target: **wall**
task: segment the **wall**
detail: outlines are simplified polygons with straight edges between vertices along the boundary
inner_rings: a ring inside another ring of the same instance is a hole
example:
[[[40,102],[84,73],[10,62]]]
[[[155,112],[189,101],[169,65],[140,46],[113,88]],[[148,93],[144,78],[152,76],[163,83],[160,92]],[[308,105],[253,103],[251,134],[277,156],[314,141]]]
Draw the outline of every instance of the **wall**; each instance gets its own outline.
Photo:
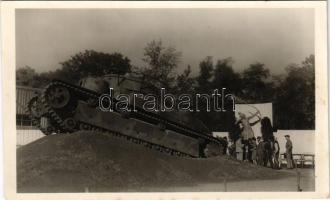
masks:
[[[274,135],[278,140],[280,145],[281,151],[281,152],[285,152],[285,145],[286,141],[284,137],[286,135],[290,135],[290,138],[293,144],[293,153],[311,154],[315,154],[315,130],[278,130],[278,131],[274,133]]]
[[[21,129],[17,129],[17,144],[15,145],[20,146],[25,145],[34,141],[41,138],[42,137],[44,137],[44,135],[40,130],[30,129],[23,130]]]

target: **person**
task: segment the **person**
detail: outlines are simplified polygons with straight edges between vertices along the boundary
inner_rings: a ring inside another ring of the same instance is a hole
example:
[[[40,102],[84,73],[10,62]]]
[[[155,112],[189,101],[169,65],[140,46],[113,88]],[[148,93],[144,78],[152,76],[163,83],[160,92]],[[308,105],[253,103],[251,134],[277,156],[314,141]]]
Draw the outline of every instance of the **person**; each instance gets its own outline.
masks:
[[[271,168],[275,167],[274,166],[273,161],[274,143],[273,128],[270,120],[268,117],[264,117],[261,121],[261,132],[264,143],[264,159],[263,164],[266,168],[268,165],[269,162]]]
[[[257,112],[253,114],[251,112],[251,116],[247,117],[244,113],[238,112],[239,119],[236,123],[241,124],[242,128],[242,132],[241,133],[242,137],[243,151],[243,160],[248,160],[248,153],[249,155],[248,148],[249,143],[248,140],[254,137],[254,133],[252,129],[252,127],[260,121],[260,117],[259,117],[260,113],[258,110]],[[259,119],[256,122],[250,123],[250,120],[257,116]]]
[[[210,157],[209,150],[207,147],[205,147],[204,152],[204,157],[207,157],[205,158]]]
[[[261,140],[261,137],[259,135],[257,138],[257,144],[259,144]]]
[[[259,112],[260,111],[256,112],[257,113],[250,115],[252,116],[246,117],[246,115],[244,113],[238,112],[239,118],[238,122],[242,124],[242,133],[243,139],[244,141],[248,141],[249,138],[253,138],[254,137],[254,133],[252,129],[251,125],[249,121],[256,116],[258,116]],[[256,124],[257,123],[253,123],[252,126]]]
[[[237,160],[241,160],[242,162],[243,158],[243,150],[242,137],[238,137],[240,138],[236,141],[236,154]]]
[[[289,135],[285,135],[286,143],[286,154],[287,168],[289,169],[293,169],[293,161],[292,157],[293,159],[292,152],[293,146]]]
[[[248,141],[248,146],[247,144],[248,148],[247,157],[247,161],[252,162],[250,163],[254,162],[252,160],[252,147],[253,149],[252,144],[252,138],[249,138]]]
[[[262,138],[263,137],[258,136],[257,139],[258,142],[257,147],[257,164],[259,165],[263,165],[264,155],[264,144]]]
[[[230,125],[232,125],[229,131],[229,137],[231,144],[228,148],[229,154],[233,157],[238,159],[238,155],[237,152],[238,148],[237,145],[241,142],[237,140],[239,140],[241,136],[241,130],[242,132],[241,124],[237,122],[239,121],[236,119],[231,122],[234,122]]]
[[[236,149],[235,142],[234,143],[232,139],[229,140],[230,145],[228,147],[228,152],[230,156],[236,158],[236,152],[235,154]]]
[[[261,131],[262,137],[264,141],[274,141],[273,129],[270,119],[268,117],[264,117],[263,119],[262,117],[261,124]]]
[[[268,167],[268,162],[270,166],[272,169],[274,166],[272,156],[273,153],[272,144],[270,140],[266,141],[264,141],[264,158],[263,165],[264,167]]]
[[[245,141],[247,140],[242,140],[243,157],[243,161],[247,162],[251,159],[249,159],[250,155],[249,155],[250,153],[249,140]]]
[[[251,153],[252,151],[251,159],[253,164],[257,164],[257,142],[255,137],[254,136],[251,140]]]
[[[274,168],[279,169],[281,168],[279,161],[280,149],[280,147],[277,139],[275,136],[274,141],[274,152],[273,156],[274,162]]]
[[[227,155],[228,144],[228,140],[226,136],[224,138],[223,136],[224,142],[223,155]]]

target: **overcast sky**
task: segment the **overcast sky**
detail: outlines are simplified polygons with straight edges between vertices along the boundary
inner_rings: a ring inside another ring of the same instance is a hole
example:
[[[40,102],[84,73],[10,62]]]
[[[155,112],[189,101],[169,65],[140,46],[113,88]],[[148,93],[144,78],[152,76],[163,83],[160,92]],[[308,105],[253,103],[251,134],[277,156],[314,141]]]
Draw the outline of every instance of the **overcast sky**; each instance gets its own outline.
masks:
[[[230,57],[234,59],[234,70],[241,71],[251,63],[262,62],[274,73],[282,73],[287,65],[291,63],[300,63],[307,56],[314,53],[314,14],[312,9],[232,9],[136,9],[68,10],[41,10],[25,9],[16,11],[16,37],[17,67],[30,66],[41,72],[57,69],[63,61],[67,60],[70,56],[87,49],[111,53],[119,52],[128,57],[133,65],[142,66],[143,49],[147,43],[155,39],[161,39],[166,46],[170,45],[182,52],[182,61],[179,66],[180,70],[190,64],[194,72],[198,72],[198,63],[207,56],[213,56],[214,60]]]

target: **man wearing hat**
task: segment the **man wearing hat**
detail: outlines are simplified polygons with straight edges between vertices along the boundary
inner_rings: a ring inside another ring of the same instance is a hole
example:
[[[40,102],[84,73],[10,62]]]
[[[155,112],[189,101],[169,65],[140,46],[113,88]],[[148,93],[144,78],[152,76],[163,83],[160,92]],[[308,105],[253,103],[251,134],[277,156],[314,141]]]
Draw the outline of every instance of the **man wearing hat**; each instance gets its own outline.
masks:
[[[289,169],[293,169],[292,150],[293,146],[289,135],[285,135],[286,143],[286,154],[287,168]]]

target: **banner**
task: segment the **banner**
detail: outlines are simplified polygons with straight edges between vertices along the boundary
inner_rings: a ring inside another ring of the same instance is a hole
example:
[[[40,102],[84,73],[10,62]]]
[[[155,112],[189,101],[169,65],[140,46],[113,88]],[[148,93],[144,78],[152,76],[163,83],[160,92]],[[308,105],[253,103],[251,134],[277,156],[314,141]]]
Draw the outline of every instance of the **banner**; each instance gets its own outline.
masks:
[[[268,117],[271,121],[273,126],[273,120],[272,103],[263,103],[261,104],[236,104],[235,107],[235,115],[236,119],[239,119],[238,113],[240,112],[245,114],[248,117],[257,112],[258,111],[260,112],[261,116],[261,118],[266,117]],[[254,132],[254,136],[256,137],[261,136],[261,127],[260,122],[252,126],[252,128]],[[254,117],[250,119],[250,123],[252,123],[258,120],[258,118],[256,117]]]

